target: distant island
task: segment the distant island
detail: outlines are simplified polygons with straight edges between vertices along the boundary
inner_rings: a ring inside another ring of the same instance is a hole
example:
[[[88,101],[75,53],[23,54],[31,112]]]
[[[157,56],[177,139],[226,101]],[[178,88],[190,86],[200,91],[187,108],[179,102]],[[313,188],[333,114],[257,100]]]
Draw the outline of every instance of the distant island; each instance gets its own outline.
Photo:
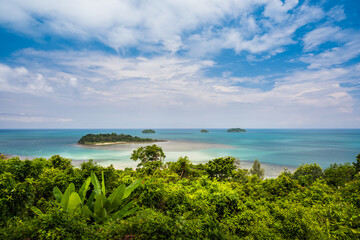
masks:
[[[160,142],[164,142],[164,140],[160,140],[149,138],[142,138],[135,136],[128,135],[122,134],[119,135],[115,133],[110,133],[112,134],[88,134],[82,137],[81,138],[78,142],[78,144],[91,145],[107,145],[111,144],[132,143],[143,143]]]
[[[209,131],[205,129],[203,129],[199,132],[206,133],[210,132]]]
[[[246,130],[241,128],[231,128],[226,131],[228,132],[246,132]]]
[[[143,133],[151,133],[149,134],[155,133],[155,131],[151,129],[146,129],[141,132]]]

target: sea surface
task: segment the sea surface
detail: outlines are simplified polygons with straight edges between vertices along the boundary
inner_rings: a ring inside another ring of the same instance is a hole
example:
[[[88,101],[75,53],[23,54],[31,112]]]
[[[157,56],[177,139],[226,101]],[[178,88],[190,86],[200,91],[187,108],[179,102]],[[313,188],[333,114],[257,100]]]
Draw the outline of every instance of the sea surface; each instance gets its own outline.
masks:
[[[2,129],[0,133],[0,153],[21,156],[22,158],[49,157],[56,154],[72,159],[75,163],[92,159],[103,165],[113,165],[119,168],[133,167],[137,164],[130,159],[131,152],[142,144],[134,144],[88,147],[78,145],[77,141],[84,135],[91,133],[121,133],[144,137],[150,137],[156,139],[169,140],[164,143],[157,143],[163,148],[166,155],[166,161],[175,161],[181,156],[188,156],[193,163],[202,163],[217,157],[230,156],[238,158],[243,162],[251,162],[256,159],[265,164],[294,167],[304,163],[316,163],[324,168],[333,163],[340,163],[353,162],[360,151],[360,129],[249,129],[244,133],[227,133],[225,129],[208,129],[210,133],[200,133],[200,129],[156,129],[156,134],[141,134],[142,129],[74,129],[8,130]]]

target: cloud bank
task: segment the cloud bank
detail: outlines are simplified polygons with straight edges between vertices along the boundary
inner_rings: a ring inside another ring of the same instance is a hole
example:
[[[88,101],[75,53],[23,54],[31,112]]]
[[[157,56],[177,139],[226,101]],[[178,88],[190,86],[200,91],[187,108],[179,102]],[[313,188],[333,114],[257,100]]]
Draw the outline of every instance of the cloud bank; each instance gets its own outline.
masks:
[[[48,1],[35,0],[27,1],[13,0],[0,2],[0,18],[0,27],[8,34],[13,34],[34,41],[34,46],[21,46],[0,62],[0,104],[8,115],[0,116],[0,126],[5,126],[12,120],[19,122],[51,122],[80,126],[83,121],[90,127],[96,127],[99,121],[106,121],[106,126],[117,127],[116,122],[121,121],[129,127],[141,127],[145,123],[159,123],[159,127],[195,127],[195,121],[209,124],[203,127],[221,127],[225,124],[239,124],[252,127],[359,127],[360,110],[359,105],[360,66],[358,58],[360,54],[360,28],[353,27],[342,5],[333,5],[329,8],[322,2],[289,0],[203,1],[115,1],[80,0]],[[54,112],[53,108],[59,108],[66,117]],[[108,120],[96,116],[97,112]]]

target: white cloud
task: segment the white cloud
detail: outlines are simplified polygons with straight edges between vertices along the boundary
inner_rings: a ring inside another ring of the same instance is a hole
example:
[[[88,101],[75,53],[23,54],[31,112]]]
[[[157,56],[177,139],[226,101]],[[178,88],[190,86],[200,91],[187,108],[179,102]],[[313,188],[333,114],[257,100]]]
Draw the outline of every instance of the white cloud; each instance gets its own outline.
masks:
[[[42,74],[29,72],[27,68],[23,67],[18,67],[12,68],[4,64],[0,64],[0,91],[12,92],[21,93],[30,93],[34,94],[43,95],[50,92],[53,92],[53,88],[49,85]]]
[[[68,104],[70,108],[77,106],[91,106],[91,112],[104,112],[106,107],[111,109],[108,118],[115,112],[124,113],[131,118],[131,112],[139,108],[143,112],[148,112],[151,119],[156,115],[163,116],[165,120],[177,116],[179,120],[188,114],[200,119],[210,115],[203,111],[209,111],[220,116],[213,119],[219,119],[223,114],[232,116],[246,112],[247,119],[263,119],[267,119],[276,125],[266,126],[291,126],[296,122],[296,126],[309,126],[319,119],[333,118],[333,121],[341,121],[336,117],[353,118],[357,116],[357,102],[352,93],[358,86],[360,64],[341,68],[305,70],[297,71],[280,75],[260,75],[253,77],[235,76],[230,72],[225,72],[222,77],[206,77],[206,70],[217,66],[213,61],[196,61],[170,55],[148,58],[127,58],[95,52],[64,52],[58,51],[46,52],[27,49],[13,58],[14,62],[19,62],[23,66],[11,68],[5,65],[1,65],[2,72],[8,71],[12,74],[1,74],[10,78],[1,78],[1,91],[5,92],[25,94],[32,94],[45,99],[53,104]],[[52,118],[44,116],[2,116],[0,120],[5,121],[29,121],[38,122],[47,121]],[[27,76],[42,76],[43,85],[51,87],[51,91],[42,91],[43,95],[39,96],[38,91],[30,91],[27,86],[38,80]],[[25,76],[28,82],[24,85],[15,87],[10,84],[13,78],[9,77],[19,71],[18,76]],[[58,117],[58,122],[66,122],[66,118]],[[84,115],[80,113],[68,113],[67,116],[78,114]],[[343,83],[353,87],[344,87]],[[264,90],[264,83],[269,87]],[[176,116],[181,113],[186,115]]]
[[[340,64],[345,63],[354,58],[360,55],[360,34],[355,35],[351,35],[354,37],[354,40],[348,42],[342,46],[338,47],[335,47],[325,51],[318,54],[308,54],[301,57],[300,60],[306,63],[311,64],[307,67],[311,69],[316,68],[322,68]]]
[[[180,105],[189,102],[193,104],[203,104],[226,105],[237,103],[248,103],[264,105],[272,104],[286,106],[295,105],[313,107],[329,107],[348,111],[352,111],[354,100],[349,92],[355,89],[341,87],[341,83],[350,83],[357,82],[359,75],[358,71],[359,65],[343,68],[298,71],[280,76],[271,76],[241,77],[233,76],[229,73],[224,74],[222,78],[211,78],[205,76],[205,71],[210,67],[214,67],[214,61],[196,61],[172,56],[148,58],[123,58],[115,56],[109,56],[96,52],[43,52],[28,49],[21,54],[31,61],[21,60],[28,67],[39,58],[51,65],[55,58],[60,69],[34,68],[34,73],[27,72],[24,67],[18,68],[30,75],[40,75],[46,80],[43,84],[52,86],[51,97],[60,96],[87,102],[105,102],[117,105],[132,104],[150,104],[162,106]],[[262,85],[271,83],[275,84],[272,89],[266,91],[262,90]],[[2,88],[3,91],[13,92],[21,88]],[[37,94],[37,91],[27,91],[26,84],[24,89],[18,91]],[[66,69],[68,73],[64,73],[61,69]],[[5,83],[10,81],[5,79]]]
[[[330,9],[327,13],[328,16],[331,20],[340,21],[344,20],[346,17],[345,13],[344,12],[343,6],[334,6],[334,7]]]
[[[186,50],[197,56],[210,52],[215,52],[225,48],[233,49],[237,52],[246,51],[253,53],[269,51],[273,54],[280,52],[282,46],[294,43],[293,35],[298,28],[322,18],[326,15],[319,7],[306,5],[306,2],[299,6],[297,0],[288,0],[284,2],[280,0],[245,0],[241,1],[233,0],[200,0],[196,1],[186,0],[165,1],[161,0],[147,1],[121,1],[111,0],[107,1],[87,0],[72,1],[68,0],[59,1],[51,0],[47,1],[35,0],[27,1],[13,0],[0,3],[0,12],[8,13],[0,15],[0,24],[13,30],[34,36],[51,35],[55,34],[62,37],[88,41],[97,40],[115,49],[120,49],[128,47],[136,47],[143,51],[163,51],[176,52],[180,50]],[[334,9],[332,15],[339,15],[339,9]],[[230,26],[227,22],[233,22]],[[157,46],[156,50],[151,46]]]
[[[253,54],[266,53],[270,56],[284,51],[284,46],[296,43],[293,38],[297,30],[303,26],[321,19],[325,16],[323,10],[315,6],[311,7],[305,5],[297,6],[297,1],[290,1],[286,2],[282,9],[274,6],[283,5],[282,1],[270,1],[265,9],[264,15],[269,18],[262,18],[256,22],[251,14],[243,15],[239,25],[229,26],[225,26],[221,29],[215,28],[206,28],[201,33],[193,34],[185,41],[190,47],[190,54],[196,56],[203,56],[209,53],[216,53],[223,49],[233,49],[237,53],[245,51]],[[292,9],[292,13],[287,12]],[[281,11],[281,17],[279,14]]]
[[[73,120],[71,119],[65,118],[61,118],[42,116],[36,116],[23,113],[15,114],[0,113],[0,121],[5,122],[14,122],[33,123],[37,123],[52,122],[61,123],[70,122]]]
[[[303,39],[304,43],[304,49],[305,51],[309,51],[313,50],[320,45],[326,42],[331,41],[345,41],[344,37],[346,37],[346,34],[342,32],[340,27],[334,27],[329,26],[325,27],[321,27],[314,30],[306,34]]]

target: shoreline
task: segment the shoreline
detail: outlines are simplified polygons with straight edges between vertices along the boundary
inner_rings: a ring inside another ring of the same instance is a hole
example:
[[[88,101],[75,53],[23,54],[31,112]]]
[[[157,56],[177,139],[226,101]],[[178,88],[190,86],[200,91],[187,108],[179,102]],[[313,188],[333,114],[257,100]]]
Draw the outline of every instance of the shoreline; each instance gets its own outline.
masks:
[[[86,159],[77,159],[67,158],[71,160],[71,164],[75,167],[79,167],[82,163],[87,161],[92,160],[99,165],[103,167],[107,167],[111,165],[117,170],[123,170],[126,168],[131,168],[136,171],[137,162],[131,160],[124,161],[104,160],[90,159],[92,158]],[[293,166],[283,165],[271,163],[264,163],[260,161],[262,167],[265,171],[264,179],[269,179],[278,177],[282,172],[286,169],[292,173],[298,168]],[[254,161],[240,160],[240,163],[237,168],[250,170],[252,166]],[[36,158],[44,158],[48,159],[51,157],[38,157],[24,156],[8,154],[2,154],[10,158],[15,157],[19,157],[20,160],[32,160]],[[209,161],[192,161],[190,160],[192,164],[196,165],[199,164],[205,164]],[[68,158],[63,156],[60,154],[61,157]],[[168,162],[174,162],[172,161],[165,161]]]
[[[77,143],[78,145],[91,146],[106,146],[110,145],[125,144],[148,144],[162,142],[168,142],[168,140],[158,140],[149,142],[151,141],[137,142],[128,142],[124,141],[116,142],[105,142],[89,143]]]
[[[292,173],[299,167],[290,166],[286,165],[282,165],[270,163],[266,163],[260,162],[261,166],[265,170],[264,175],[264,179],[266,179],[277,178],[285,169],[291,172]],[[110,166],[111,164],[117,170],[123,170],[126,168],[131,168],[136,171],[136,167],[138,163],[138,162],[133,161],[129,162],[106,160],[93,160],[93,161],[101,166],[106,167]],[[245,169],[249,170],[251,169],[254,162],[255,161],[250,161],[242,160],[244,161],[240,161],[240,163],[237,167],[240,169]],[[76,166],[80,166],[81,163],[88,161],[89,160],[72,160],[73,165]],[[205,164],[209,161],[192,161],[190,160],[192,164],[196,165],[199,164]],[[173,161],[164,161],[167,162],[175,162]]]

